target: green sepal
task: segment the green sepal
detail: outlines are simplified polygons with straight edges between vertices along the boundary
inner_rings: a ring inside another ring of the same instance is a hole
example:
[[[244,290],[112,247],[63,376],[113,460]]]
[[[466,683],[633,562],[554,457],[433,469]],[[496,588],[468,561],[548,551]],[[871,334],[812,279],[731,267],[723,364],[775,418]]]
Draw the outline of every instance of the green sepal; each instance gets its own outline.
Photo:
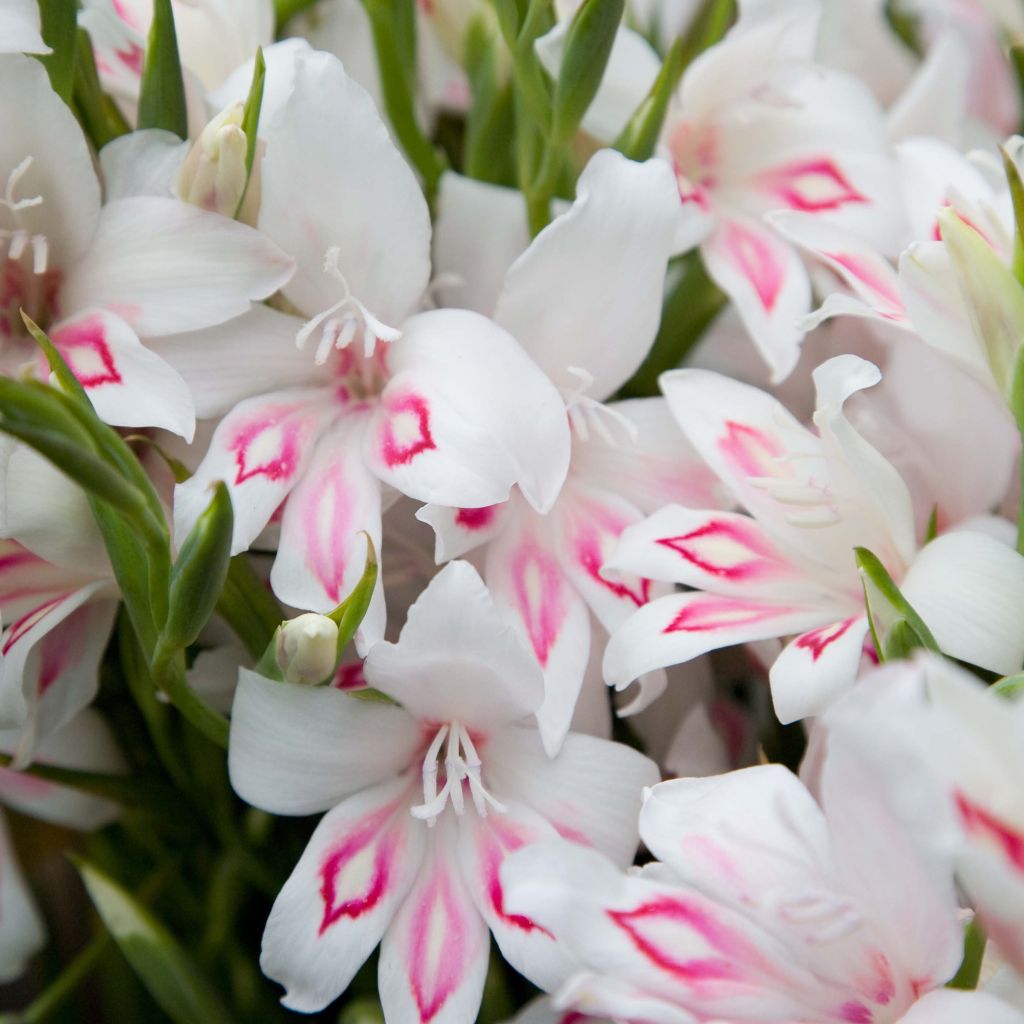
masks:
[[[879,559],[868,548],[854,547],[855,558],[864,591],[869,624],[876,651],[882,661],[904,658],[914,649],[922,648],[941,653],[932,633],[921,617],[905,598]]]
[[[964,930],[963,956],[960,966],[954,975],[946,984],[947,988],[963,990],[974,990],[978,987],[986,943],[986,936],[976,917],[967,924]]]
[[[233,630],[242,642],[252,658],[259,659],[275,636],[275,632],[283,618],[282,610],[270,591],[248,561],[246,555],[240,554],[231,559],[227,576],[216,611]]]
[[[216,991],[164,924],[130,893],[96,866],[83,858],[72,857],[88,893],[100,917],[134,971],[160,1008],[177,1024],[195,1024],[200,1021],[230,1024],[233,1019]]]
[[[567,142],[576,131],[600,86],[617,32],[622,22],[625,0],[583,0],[570,25],[566,37],[563,57],[553,96],[552,138],[557,143]]]
[[[228,572],[234,523],[230,492],[222,480],[214,485],[212,499],[188,534],[171,569],[168,613],[160,643],[171,650],[182,649],[195,642],[201,630],[209,620],[219,599]]]
[[[507,141],[515,136],[514,108],[511,83],[508,79],[508,55],[493,14],[486,12],[474,17],[466,33],[463,61],[471,88],[472,100],[466,119],[463,147],[463,173],[473,179],[511,186],[516,180],[514,154]]]
[[[182,139],[188,139],[188,124],[186,100],[171,0],[154,0],[153,12],[140,88],[137,123],[138,129],[157,128],[172,132]]]
[[[38,57],[46,69],[54,92],[67,104],[71,106],[75,79],[75,69],[77,54],[77,4],[71,0],[39,0],[42,36],[52,53]]]
[[[612,145],[631,160],[644,161],[653,156],[670,101],[684,69],[685,41],[680,37],[672,45],[648,94]]]
[[[276,30],[279,35],[289,20],[316,4],[319,0],[273,0]]]
[[[77,31],[77,58],[74,81],[74,103],[80,122],[97,151],[114,139],[130,131],[129,125],[111,98],[103,92],[96,67],[94,54],[89,36],[82,28]]]
[[[339,627],[336,665],[340,661],[345,648],[352,639],[359,625],[365,616],[370,604],[378,576],[378,560],[373,542],[369,535],[364,532],[366,538],[367,550],[365,568],[355,587],[344,602],[327,614]]]
[[[1014,237],[1012,269],[1017,281],[1024,285],[1024,182],[1021,177],[1020,169],[1007,148],[1003,145],[1001,152],[1011,198],[1014,217]]]
[[[1024,671],[997,680],[990,688],[990,692],[998,696],[1011,701],[1015,701],[1024,697]]]
[[[246,182],[234,213],[236,220],[242,209],[251,180],[256,156],[259,122],[262,105],[266,72],[266,67],[262,47],[258,47],[254,61],[253,77],[244,107],[241,127],[245,134],[246,140],[245,168],[246,174]]]
[[[91,409],[92,405],[84,388],[72,372],[61,354],[48,336],[22,309],[20,313],[23,322],[30,335],[42,351],[47,360],[51,372],[64,392]]]

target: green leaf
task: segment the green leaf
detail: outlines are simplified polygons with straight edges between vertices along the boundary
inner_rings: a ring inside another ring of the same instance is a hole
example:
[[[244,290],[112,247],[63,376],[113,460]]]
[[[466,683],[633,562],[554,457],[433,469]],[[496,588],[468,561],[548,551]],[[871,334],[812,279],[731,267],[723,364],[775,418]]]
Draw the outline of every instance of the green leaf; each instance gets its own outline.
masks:
[[[350,595],[328,615],[339,627],[337,659],[340,662],[344,649],[351,640],[368,609],[377,580],[378,570],[378,561],[374,545],[368,534],[364,533],[367,543],[367,551],[366,562],[363,574]]]
[[[923,647],[936,653],[941,653],[937,643],[927,625],[902,594],[881,562],[869,549],[855,546],[854,551],[858,570],[864,590],[866,607],[875,648],[882,661],[906,657],[914,649]]]
[[[198,1024],[204,1022],[231,1024],[232,1018],[220,997],[167,928],[131,894],[97,867],[85,860],[76,859],[76,864],[89,895],[100,916],[132,968],[161,1009],[178,1024]]]
[[[71,371],[63,357],[46,333],[22,310],[21,317],[26,328],[45,356],[51,371],[60,386],[65,393],[91,409],[92,404],[80,382]]]
[[[1017,161],[1022,155],[1021,146],[1018,141],[1012,154],[1008,147],[1013,144],[1012,140],[1001,148],[1004,167],[1011,196],[1014,218],[1014,241],[1012,265],[1013,272],[1018,282],[1024,284],[1024,184]]]
[[[77,4],[71,0],[39,0],[42,34],[44,40],[53,52],[39,57],[47,70],[53,90],[67,104],[71,106],[74,86],[77,51]]]
[[[77,35],[77,58],[74,81],[74,102],[80,121],[97,151],[114,139],[129,132],[129,126],[112,99],[103,92],[99,79],[90,38],[83,29],[79,29]]]
[[[162,632],[161,643],[171,649],[181,649],[195,642],[216,607],[228,572],[234,522],[230,493],[223,481],[217,481],[210,503],[197,520],[185,540],[171,570],[168,617]]]
[[[554,142],[567,142],[574,134],[600,86],[616,34],[622,21],[625,0],[584,0],[574,16],[567,33],[562,62],[555,88],[553,103],[552,137]]]
[[[946,984],[946,988],[965,990],[973,990],[977,988],[980,977],[986,942],[986,937],[976,917],[965,927],[964,938],[963,956],[961,964],[953,978]]]
[[[509,80],[509,57],[491,9],[485,8],[471,22],[466,34],[464,61],[473,99],[466,118],[463,148],[463,173],[472,178],[504,185],[513,185],[515,181],[514,149],[507,143],[515,134],[514,110],[511,84]]]
[[[243,207],[252,176],[257,147],[259,122],[262,105],[266,71],[266,67],[262,47],[258,47],[255,55],[253,76],[243,112],[242,126],[246,139],[246,148],[245,163],[246,181],[233,216],[237,219]]]
[[[271,641],[284,616],[281,608],[266,585],[253,568],[245,555],[238,555],[231,559],[225,585],[217,605],[217,612],[230,626],[245,646],[251,657],[259,659]]]
[[[182,139],[188,139],[188,124],[185,92],[179,55],[171,0],[154,0],[153,13],[140,89],[137,124],[139,129],[158,128],[172,132]]]
[[[1011,701],[1015,701],[1024,697],[1024,672],[1004,677],[995,682],[990,689],[993,694]]]

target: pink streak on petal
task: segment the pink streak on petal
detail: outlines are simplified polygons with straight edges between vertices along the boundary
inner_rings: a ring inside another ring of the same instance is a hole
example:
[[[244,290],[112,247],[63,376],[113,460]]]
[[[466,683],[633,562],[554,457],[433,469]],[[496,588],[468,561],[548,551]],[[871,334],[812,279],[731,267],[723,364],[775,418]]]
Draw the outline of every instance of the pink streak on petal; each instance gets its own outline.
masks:
[[[261,475],[274,482],[289,478],[295,473],[299,460],[300,424],[288,418],[293,410],[289,405],[275,408],[261,409],[258,417],[240,426],[227,447],[234,452],[237,469],[235,484],[240,485],[250,478]],[[251,467],[248,461],[248,453],[253,444],[269,432],[275,430],[279,432],[277,451],[272,457]]]
[[[676,537],[658,538],[657,543],[676,552],[686,560],[709,574],[729,579],[763,578],[779,568],[778,554],[756,531],[733,521],[713,520],[690,532]],[[715,564],[699,542],[705,539],[723,538],[750,552],[755,557],[729,565]]]
[[[383,422],[381,443],[381,455],[389,467],[408,464],[414,457],[425,451],[436,449],[436,445],[431,434],[429,408],[425,398],[414,393],[407,393],[400,396],[387,399],[383,406],[390,417],[407,414],[415,417],[418,434],[412,441],[400,442],[396,439],[390,419]]]
[[[771,246],[760,234],[750,231],[735,222],[728,222],[723,227],[725,247],[735,265],[752,286],[766,311],[771,312],[783,288],[785,273]]]
[[[817,662],[827,647],[842,637],[859,617],[854,616],[839,623],[835,623],[820,627],[800,635],[794,642],[796,647],[809,650],[813,661]]]
[[[629,911],[605,911],[629,937],[638,951],[658,967],[691,986],[706,981],[742,981],[741,963],[754,967],[761,966],[762,958],[745,939],[717,921],[707,912],[684,899],[663,897]],[[696,932],[721,956],[683,959],[670,948],[666,948],[651,930],[652,926],[667,924]]]
[[[954,793],[954,799],[965,831],[974,838],[986,838],[994,842],[1016,871],[1024,873],[1024,835],[973,801],[965,794],[959,791]]]
[[[840,1009],[840,1019],[849,1024],[872,1024],[873,1016],[871,1012],[864,1004],[852,1001],[844,1004]]]
[[[650,600],[651,580],[633,576],[636,582],[632,585],[622,580],[607,579],[602,573],[602,567],[606,559],[606,547],[609,551],[629,523],[623,517],[596,503],[586,502],[581,507],[571,523],[570,534],[570,543],[577,561],[594,581],[617,597],[628,601],[638,608]]]
[[[143,67],[144,57],[144,51],[138,44],[133,41],[128,49],[124,50],[115,48],[114,52],[123,65],[130,71],[137,76],[141,76]]]
[[[840,169],[830,159],[822,158],[803,160],[768,172],[763,178],[766,184],[788,207],[807,212],[817,212],[835,210],[849,204],[867,203],[867,198],[854,187]]]
[[[722,629],[750,626],[775,617],[788,609],[751,603],[738,599],[724,599],[718,598],[714,600],[697,600],[683,607],[663,631],[666,634],[677,632],[709,632]]]
[[[729,420],[725,422],[725,435],[717,441],[719,449],[732,465],[733,469],[744,475],[752,477],[778,476],[780,468],[779,460],[784,453],[776,438],[754,426]]]
[[[105,384],[121,384],[123,380],[118,370],[112,353],[106,340],[103,322],[100,317],[88,317],[55,332],[52,340],[83,387],[87,389],[96,388]],[[88,353],[95,360],[101,365],[90,372],[76,364],[84,353]]]
[[[346,542],[352,528],[352,505],[350,492],[342,475],[341,466],[334,462],[313,485],[313,492],[305,496],[302,515],[306,550],[306,562],[330,599],[336,603],[340,602],[345,566]]]
[[[512,556],[512,572],[515,597],[537,658],[544,666],[556,641],[568,611],[564,593],[565,583],[558,563],[549,553],[529,540]],[[539,593],[531,593],[529,574],[534,575]]]
[[[452,889],[452,883],[446,871],[435,866],[431,877],[421,891],[419,904],[415,909],[411,926],[412,940],[409,958],[414,998],[422,1021],[426,1024],[437,1015],[462,981],[462,969],[468,966],[470,952],[465,947],[467,937],[471,932],[471,926],[464,918],[464,910]],[[443,914],[445,947],[440,956],[431,955],[437,951],[428,948],[428,940],[439,931],[431,927],[436,914]]]
[[[340,842],[324,858],[320,867],[320,894],[325,906],[318,933],[321,937],[328,928],[344,917],[355,919],[373,910],[388,888],[391,863],[396,853],[394,840],[387,835],[381,836],[381,829],[394,812],[394,804],[366,816],[354,824]],[[377,846],[373,858],[372,875],[364,892],[341,899],[337,890],[338,876],[345,866],[362,851],[376,842]]]
[[[524,846],[529,840],[511,827],[509,822],[492,818],[490,828],[481,834],[480,853],[487,896],[495,915],[506,924],[527,933],[538,932],[553,939],[552,934],[524,915],[507,913],[504,908],[504,894],[499,872],[506,855]]]
[[[31,610],[12,623],[7,632],[0,653],[6,655],[15,643],[51,610],[67,598],[71,596],[71,592],[66,592],[58,595]]]
[[[476,508],[459,508],[455,516],[455,523],[466,530],[476,530],[485,528],[492,523],[497,513],[498,505],[492,505]]]
[[[331,685],[340,690],[350,690],[366,688],[366,683],[363,671],[362,661],[344,664],[339,666]]]
[[[823,257],[839,265],[876,295],[888,309],[881,311],[891,318],[902,318],[905,314],[904,304],[901,297],[890,281],[883,276],[871,265],[870,261],[856,254],[836,252],[822,252]]]

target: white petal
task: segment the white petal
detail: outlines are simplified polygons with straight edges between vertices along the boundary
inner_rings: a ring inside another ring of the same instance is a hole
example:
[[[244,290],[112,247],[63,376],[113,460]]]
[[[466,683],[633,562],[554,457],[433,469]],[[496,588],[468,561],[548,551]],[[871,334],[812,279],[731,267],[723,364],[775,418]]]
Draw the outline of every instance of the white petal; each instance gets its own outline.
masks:
[[[273,906],[263,937],[260,965],[264,973],[287,988],[282,1001],[287,1008],[307,1013],[321,1010],[344,990],[381,939],[422,867],[426,829],[408,814],[411,780],[407,777],[357,792],[325,815]]]
[[[494,318],[520,341],[559,387],[572,388],[575,381],[568,368],[580,367],[594,378],[589,397],[603,400],[629,378],[646,355],[658,327],[667,262],[674,245],[674,218],[679,205],[678,192],[669,166],[659,159],[637,164],[608,149],[593,156],[579,179],[574,207],[550,224],[509,269]]]
[[[564,403],[556,389],[508,333],[479,314],[458,310],[437,310],[418,315],[405,322],[401,339],[388,347],[388,363],[392,376],[382,395],[366,440],[369,465],[385,482],[417,500],[453,506],[478,507],[505,501],[512,485],[518,483],[528,501],[543,512],[553,504],[568,468],[570,441]]]
[[[175,489],[174,512],[176,535],[180,544],[209,503],[211,484],[222,479],[230,490],[234,515],[233,554],[245,550],[258,535],[289,492],[301,478],[310,457],[315,439],[328,424],[333,411],[330,393],[320,389],[293,389],[250,399],[237,405],[218,425],[207,453],[194,475]]]
[[[429,273],[430,220],[426,202],[413,174],[394,145],[368,94],[346,74],[339,61],[327,53],[301,52],[296,55],[295,85],[287,101],[265,131],[267,148],[262,164],[260,228],[298,261],[297,272],[284,290],[287,297],[302,313],[312,316],[333,305],[342,297],[339,282],[323,272],[323,261],[328,248],[338,248],[339,266],[351,294],[382,322],[394,327],[411,312],[426,287]]]
[[[940,989],[929,993],[920,1000],[899,1020],[898,1024],[1024,1024],[1024,1014],[994,996],[984,992]]]
[[[307,814],[328,809],[343,798],[377,782],[391,779],[413,762],[420,735],[414,719],[397,708],[352,697],[332,687],[314,687],[271,681],[248,669],[241,668],[233,707],[229,751],[229,769],[233,787],[245,801],[276,814]]]
[[[361,441],[367,415],[353,412],[340,418],[317,442],[313,455],[297,486],[289,494],[282,519],[278,552],[271,575],[272,586],[279,599],[294,607],[323,612],[330,611],[351,593],[364,571],[368,549],[364,532],[368,534],[377,552],[381,551],[381,486],[368,469],[362,456]]]
[[[487,733],[504,724],[521,720],[535,711],[542,698],[542,675],[514,628],[509,617],[497,606],[474,568],[464,561],[450,563],[436,575],[411,608],[397,643],[379,643],[370,650],[363,669],[367,683],[401,702],[410,714],[428,723],[455,721]]]
[[[99,157],[104,182],[106,201],[139,196],[170,197],[175,176],[189,151],[191,144],[178,138],[173,132],[157,129],[147,129],[131,132],[111,141],[100,150]]]
[[[12,982],[27,969],[29,958],[41,949],[45,942],[45,925],[17,861],[5,819],[0,813],[0,904],[5,909],[0,922],[0,983]]]
[[[489,957],[488,931],[459,874],[451,815],[441,818],[416,882],[383,939],[377,982],[386,1020],[425,1024],[470,1024],[477,1018]]]
[[[947,32],[929,48],[924,59],[907,87],[889,109],[887,117],[889,137],[895,141],[926,137],[958,145],[963,137],[967,113],[971,55],[965,42],[954,32]]]
[[[777,717],[784,724],[820,714],[854,683],[860,666],[868,624],[865,616],[854,616],[838,622],[821,626],[798,636],[787,645],[771,667],[770,676],[773,704]]]
[[[701,251],[708,273],[715,282],[734,302],[746,328],[772,373],[772,380],[777,383],[786,379],[798,362],[803,331],[798,321],[810,311],[811,295],[809,278],[797,254],[789,244],[779,239],[771,230],[752,220],[733,218],[722,223],[702,245]]]
[[[113,426],[164,428],[191,442],[195,427],[195,412],[188,386],[170,365],[142,345],[133,329],[120,317],[106,310],[93,308],[85,310],[51,328],[51,339],[87,393],[99,417]]]
[[[489,542],[501,533],[507,517],[508,502],[477,508],[455,508],[430,504],[422,506],[416,513],[416,518],[432,527],[435,534],[435,561],[439,564],[452,559],[461,557],[471,550]]]
[[[438,195],[438,211],[434,234],[434,270],[445,305],[474,310],[488,316],[494,314],[506,273],[517,257],[527,249],[530,241],[523,195],[516,190],[474,180],[448,171],[441,178]],[[487,245],[480,245],[480,226],[487,224]]]
[[[120,315],[142,336],[172,334],[215,325],[248,311],[252,302],[269,296],[287,281],[293,270],[292,261],[266,237],[245,225],[172,198],[138,197],[116,200],[104,206],[94,242],[86,255],[72,269],[61,292],[61,308],[69,313],[98,305]]]
[[[5,0],[4,8],[0,12],[0,53],[20,53],[47,54],[52,52],[41,37],[40,11],[35,0]]]
[[[904,595],[928,625],[941,649],[947,655],[1005,675],[1019,671],[1024,658],[1024,636],[1019,625],[1024,619],[1024,558],[990,536],[968,531],[954,531],[936,538],[919,552],[901,585]]]
[[[640,608],[611,637],[604,657],[604,675],[609,684],[621,689],[637,677],[653,669],[688,661],[701,654],[727,646],[799,633],[822,624],[822,618],[829,622],[827,608],[784,603],[698,592],[690,592],[662,597]]]
[[[660,776],[655,763],[626,745],[571,732],[555,758],[548,758],[536,729],[516,726],[494,735],[484,756],[488,783],[498,795],[506,796],[542,815],[563,838],[597,849],[623,867],[632,861],[638,840],[636,824],[643,789],[656,783]]]

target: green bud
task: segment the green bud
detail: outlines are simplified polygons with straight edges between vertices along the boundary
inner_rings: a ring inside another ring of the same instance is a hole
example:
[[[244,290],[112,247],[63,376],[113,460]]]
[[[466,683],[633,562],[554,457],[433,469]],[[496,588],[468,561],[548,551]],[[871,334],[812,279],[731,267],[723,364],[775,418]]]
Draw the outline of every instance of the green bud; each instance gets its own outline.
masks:
[[[183,139],[188,139],[188,125],[186,101],[171,0],[154,0],[152,21],[148,39],[139,97],[137,125],[139,129],[158,128],[171,131]]]

